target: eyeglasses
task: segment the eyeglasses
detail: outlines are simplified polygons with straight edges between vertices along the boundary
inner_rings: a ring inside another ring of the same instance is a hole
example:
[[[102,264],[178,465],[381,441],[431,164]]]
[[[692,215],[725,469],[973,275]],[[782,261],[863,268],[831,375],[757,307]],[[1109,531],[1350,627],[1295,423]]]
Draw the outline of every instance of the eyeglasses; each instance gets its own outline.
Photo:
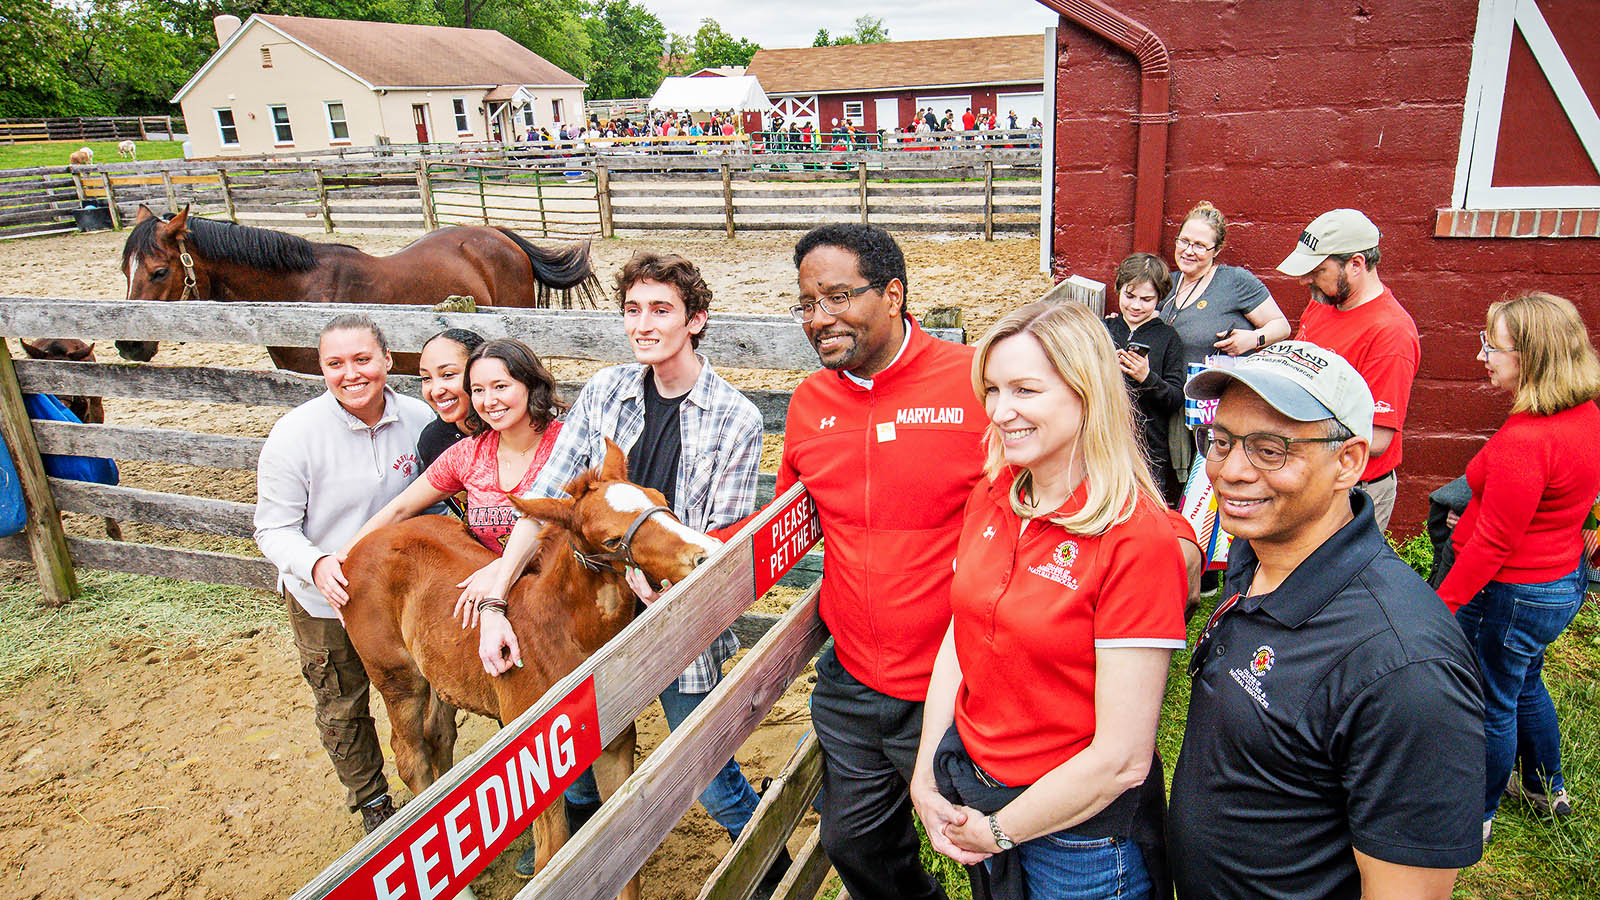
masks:
[[[1190,240],[1179,236],[1176,240],[1177,247],[1181,250],[1188,250],[1202,252],[1202,253],[1209,252],[1215,249],[1215,245],[1208,245]]]
[[[1517,348],[1502,348],[1490,345],[1486,331],[1480,331],[1479,333],[1482,352],[1485,355],[1496,352],[1507,353],[1518,352]]]
[[[1290,445],[1298,443],[1316,443],[1341,444],[1344,440],[1321,437],[1315,438],[1290,438],[1270,433],[1260,432],[1240,436],[1234,435],[1214,425],[1200,427],[1196,432],[1200,451],[1209,461],[1222,462],[1228,458],[1236,444],[1242,444],[1247,458],[1253,466],[1262,471],[1274,471],[1284,467],[1290,456]]]
[[[819,305],[828,315],[837,316],[849,309],[852,299],[878,287],[873,283],[858,288],[841,290],[823,297],[815,301],[805,301],[790,307],[789,312],[795,321],[801,324],[812,321]]]

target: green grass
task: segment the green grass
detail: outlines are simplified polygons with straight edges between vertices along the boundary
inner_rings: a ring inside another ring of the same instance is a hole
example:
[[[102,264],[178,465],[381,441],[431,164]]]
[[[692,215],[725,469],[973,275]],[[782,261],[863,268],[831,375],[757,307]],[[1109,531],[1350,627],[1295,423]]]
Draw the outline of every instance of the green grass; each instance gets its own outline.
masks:
[[[92,148],[96,164],[121,162],[117,152],[118,141],[54,141],[0,144],[0,169],[21,168],[44,166],[66,166],[71,153],[85,146]],[[136,141],[138,161],[143,161],[182,158],[182,143],[173,141]]]
[[[139,645],[164,650],[195,644],[213,645],[264,628],[287,627],[281,605],[255,590],[79,569],[81,597],[54,610],[40,606],[41,593],[36,581],[19,579],[0,586],[0,697],[36,676],[68,681],[75,672],[118,648]]]

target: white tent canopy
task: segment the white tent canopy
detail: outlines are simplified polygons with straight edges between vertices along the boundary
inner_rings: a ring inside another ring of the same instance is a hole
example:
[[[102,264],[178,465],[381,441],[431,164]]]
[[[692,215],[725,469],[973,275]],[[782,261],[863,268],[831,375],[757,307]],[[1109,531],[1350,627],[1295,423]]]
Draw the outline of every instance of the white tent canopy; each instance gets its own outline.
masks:
[[[738,112],[770,110],[772,106],[757,79],[753,76],[709,77],[667,77],[649,102],[649,109],[655,110],[698,112],[712,112],[730,110]]]

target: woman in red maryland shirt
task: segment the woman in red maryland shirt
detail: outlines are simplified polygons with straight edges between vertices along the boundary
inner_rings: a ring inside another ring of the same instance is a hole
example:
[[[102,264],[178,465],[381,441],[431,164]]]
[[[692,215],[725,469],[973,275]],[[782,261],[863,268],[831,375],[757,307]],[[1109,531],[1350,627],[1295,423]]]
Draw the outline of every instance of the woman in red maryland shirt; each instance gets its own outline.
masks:
[[[1575,306],[1563,298],[1537,292],[1490,305],[1479,355],[1494,386],[1513,395],[1512,414],[1470,462],[1465,472],[1473,495],[1453,534],[1456,562],[1438,590],[1476,649],[1484,682],[1486,775],[1484,825],[1485,841],[1517,756],[1522,761],[1521,782],[1509,790],[1536,807],[1564,818],[1572,811],[1560,770],[1560,731],[1553,705],[1542,679],[1543,650],[1571,623],[1585,596],[1581,527],[1600,490],[1600,457],[1593,444],[1600,431],[1600,365]]]
[[[1097,318],[1082,305],[1038,302],[1003,317],[977,347],[972,380],[989,416],[987,474],[968,499],[951,592],[952,619],[933,669],[911,795],[935,849],[963,863],[989,862],[970,870],[975,880],[1026,884],[1032,896],[1059,898],[1145,897],[1153,890],[1145,846],[1157,845],[1162,794],[1154,740],[1170,654],[1184,645],[1185,563],[1175,534],[1134,439],[1131,412],[1112,343]]]
[[[554,419],[564,406],[557,397],[555,381],[528,346],[510,338],[484,342],[470,353],[462,378],[467,386],[473,410],[467,420],[472,435],[446,448],[419,479],[372,517],[348,543],[346,550],[376,528],[412,517],[458,492],[466,492],[465,522],[475,538],[498,555],[519,516],[505,495],[526,491],[549,457],[561,426]]]

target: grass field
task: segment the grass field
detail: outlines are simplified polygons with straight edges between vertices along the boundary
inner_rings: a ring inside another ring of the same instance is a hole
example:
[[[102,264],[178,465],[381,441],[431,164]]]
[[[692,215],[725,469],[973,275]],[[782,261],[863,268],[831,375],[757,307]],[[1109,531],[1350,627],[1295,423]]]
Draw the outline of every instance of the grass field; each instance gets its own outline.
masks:
[[[85,146],[93,150],[96,163],[118,162],[117,141],[55,141],[0,144],[0,169],[67,165],[71,153]],[[136,141],[138,160],[143,161],[182,158],[182,143],[174,141]]]
[[[19,580],[0,587],[0,696],[39,676],[65,681],[108,651],[131,640],[167,648],[216,645],[257,628],[286,628],[280,608],[249,590],[83,570],[78,573],[85,592],[78,601],[53,611],[38,607],[39,591],[34,582]],[[1562,824],[1508,800],[1496,819],[1495,838],[1481,862],[1461,873],[1453,896],[1462,900],[1587,900],[1600,894],[1600,756],[1600,607],[1591,601],[1548,653],[1544,676],[1556,703],[1563,730],[1563,770],[1574,801],[1574,816]],[[1173,656],[1158,742],[1169,778],[1180,748],[1188,699],[1187,650]],[[964,870],[923,844],[923,861],[945,886],[951,900],[971,900]],[[1414,539],[1398,548],[1413,566],[1427,567],[1427,543]],[[1191,647],[1217,598],[1214,594],[1203,604],[1190,626]],[[823,894],[837,894],[837,878]]]

